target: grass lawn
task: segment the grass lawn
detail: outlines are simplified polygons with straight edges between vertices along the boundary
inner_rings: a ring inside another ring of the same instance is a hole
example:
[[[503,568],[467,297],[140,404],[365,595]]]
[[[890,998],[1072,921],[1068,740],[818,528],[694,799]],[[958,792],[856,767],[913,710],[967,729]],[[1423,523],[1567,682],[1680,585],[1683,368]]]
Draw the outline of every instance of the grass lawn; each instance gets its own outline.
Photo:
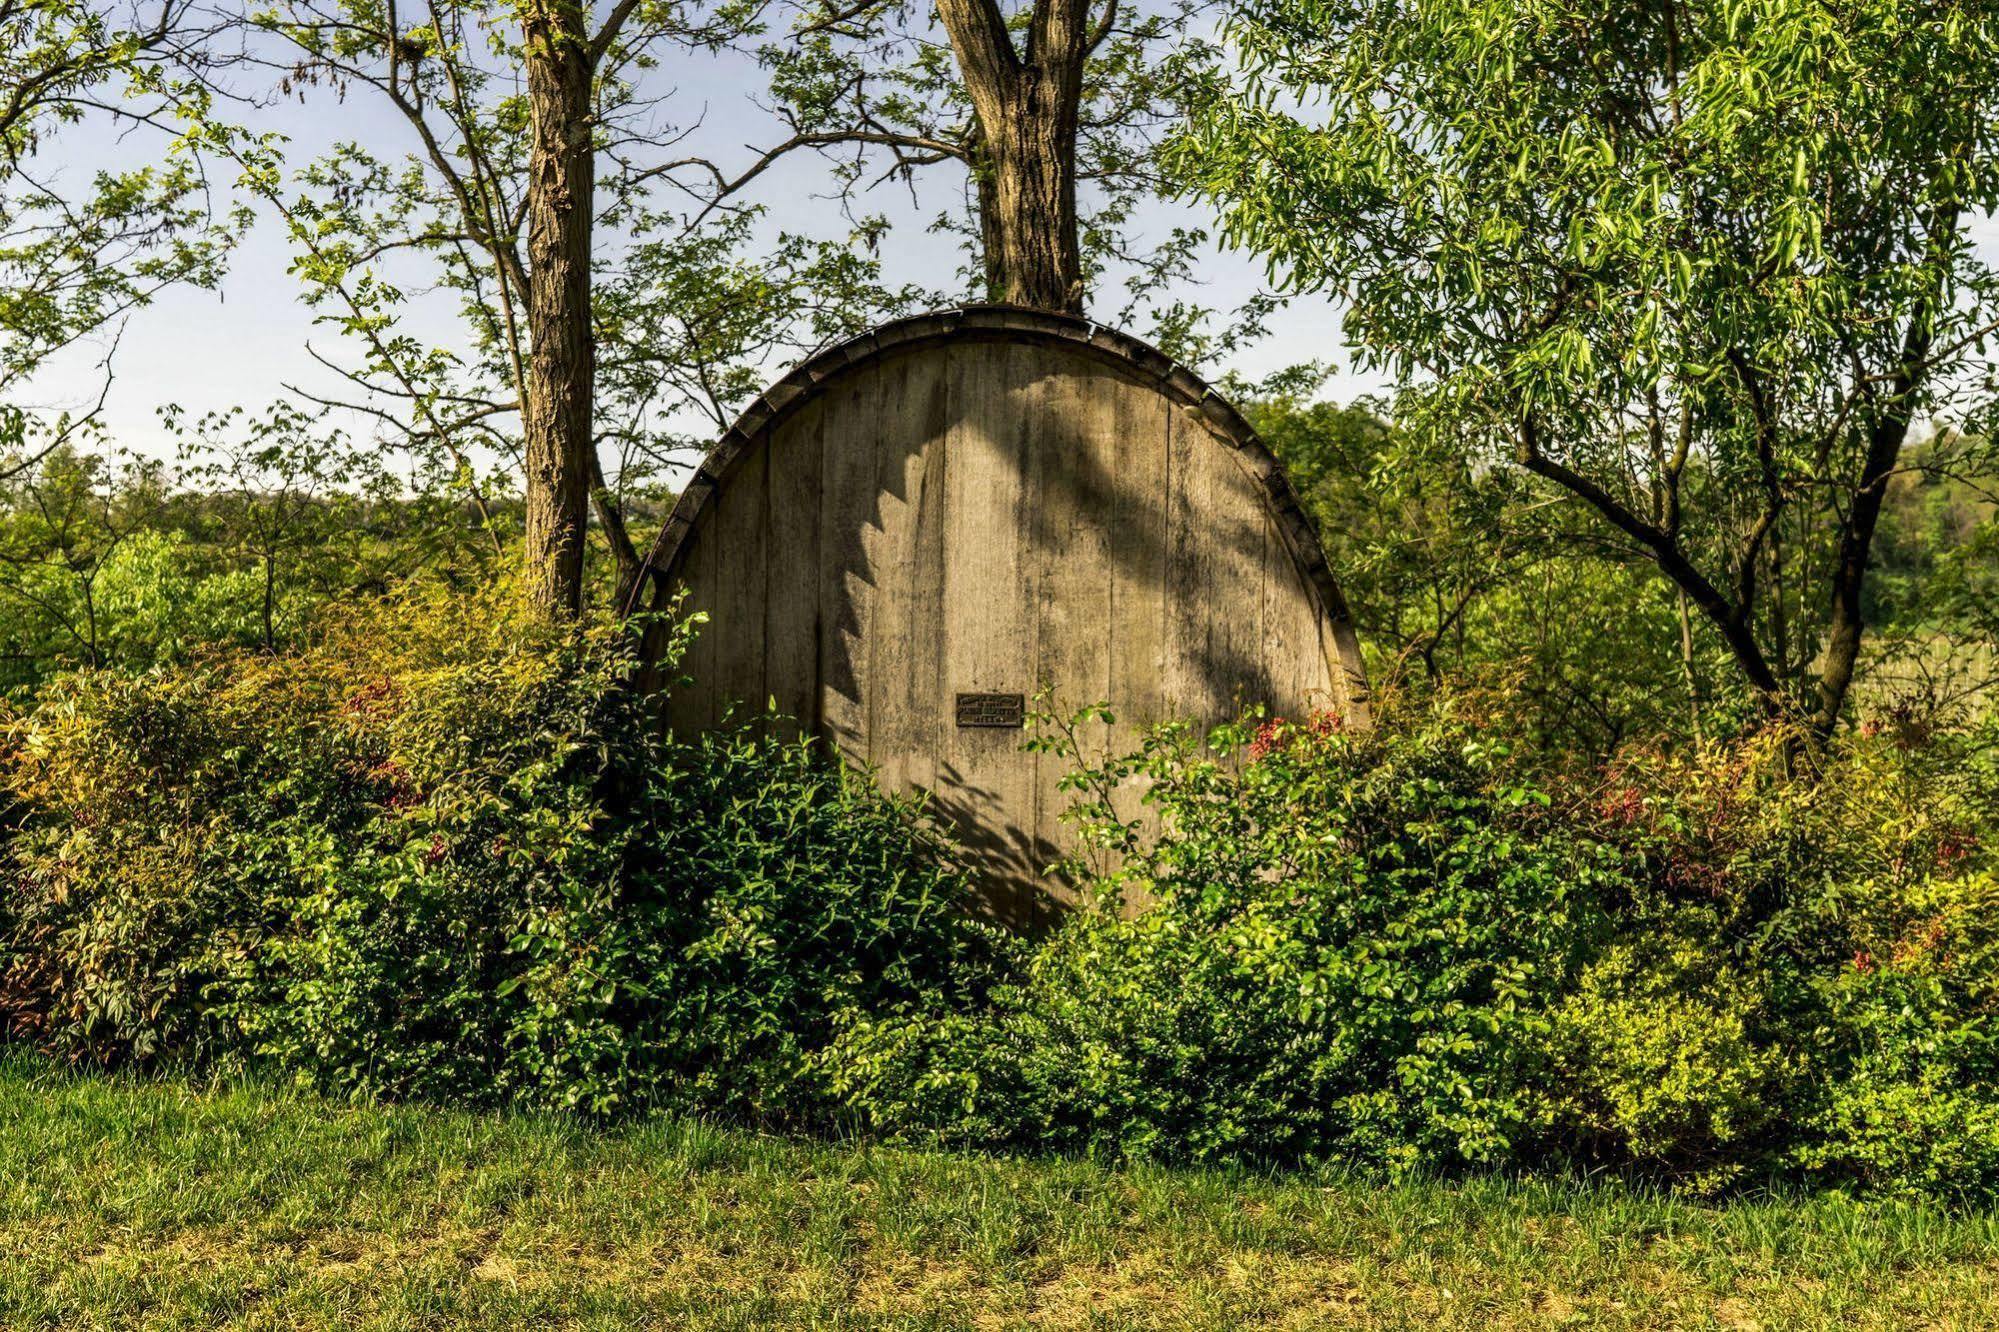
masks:
[[[1991,1328],[1999,1325],[1999,1217],[1824,1199],[1701,1207],[1604,1188],[1504,1183],[1386,1185],[1328,1177],[1282,1179],[1005,1161],[858,1146],[806,1145],[672,1121],[598,1133],[553,1119],[400,1108],[352,1109],[259,1088],[58,1077],[19,1059],[0,1062],[0,1328],[27,1328],[1401,1328]]]

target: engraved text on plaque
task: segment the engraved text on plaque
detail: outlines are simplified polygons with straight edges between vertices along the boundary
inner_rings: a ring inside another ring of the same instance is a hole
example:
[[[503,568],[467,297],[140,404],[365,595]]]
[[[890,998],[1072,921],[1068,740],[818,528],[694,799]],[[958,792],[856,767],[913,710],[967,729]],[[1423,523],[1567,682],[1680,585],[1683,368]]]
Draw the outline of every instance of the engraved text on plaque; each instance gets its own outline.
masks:
[[[1025,700],[1022,694],[992,693],[958,693],[956,697],[956,725],[961,728],[998,728],[1021,729],[1025,722]]]

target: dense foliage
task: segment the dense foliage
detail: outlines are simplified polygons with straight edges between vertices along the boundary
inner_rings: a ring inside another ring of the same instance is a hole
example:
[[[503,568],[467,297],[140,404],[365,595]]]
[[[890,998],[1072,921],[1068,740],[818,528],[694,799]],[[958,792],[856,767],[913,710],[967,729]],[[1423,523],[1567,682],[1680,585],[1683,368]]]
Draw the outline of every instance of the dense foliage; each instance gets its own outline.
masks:
[[[1318,526],[1357,619],[1371,681],[1382,690],[1448,698],[1516,742],[1538,763],[1593,770],[1629,747],[1686,747],[1727,739],[1758,723],[1757,701],[1732,667],[1727,643],[1641,551],[1605,538],[1587,509],[1516,470],[1479,466],[1432,418],[1394,415],[1385,403],[1313,401],[1316,377],[1286,374],[1249,386],[1248,415],[1282,461]],[[1977,474],[1957,470],[1964,446],[1947,438],[1910,446],[1907,467],[1886,485],[1865,602],[1869,641],[1853,687],[1854,718],[1861,726],[1891,724],[1908,738],[1964,727],[1985,716],[1999,673],[1999,582],[1994,575],[1999,526],[1990,486]]]
[[[1988,348],[1999,277],[1973,238],[1978,219],[1999,203],[1999,28],[1980,2],[1681,0],[1646,7],[1521,0],[1411,6],[1391,0],[1245,0],[1231,7],[1230,34],[1244,61],[1240,79],[1206,100],[1178,148],[1182,180],[1222,209],[1226,232],[1292,290],[1337,292],[1356,351],[1405,389],[1407,403],[1477,462],[1513,464],[1592,514],[1599,534],[1648,558],[1725,646],[1731,670],[1772,712],[1798,712],[1824,733],[1841,721],[1863,638],[1867,573],[1886,485],[1906,466],[1905,447],[1934,418],[1982,415],[1995,367]],[[1949,435],[1957,473],[1990,473],[1989,433]]]
[[[253,1066],[346,1096],[518,1102],[614,1115],[666,1103],[763,1123],[829,1125],[1019,1151],[1227,1163],[1354,1162],[1393,1172],[1558,1166],[1627,1170],[1703,1191],[1786,1177],[1859,1190],[1983,1199],[1999,1189],[1999,882],[1991,852],[1999,776],[1978,729],[1919,735],[1887,723],[1817,752],[1768,733],[1726,745],[1624,748],[1611,764],[1555,773],[1463,701],[1392,702],[1378,728],[1355,734],[1329,718],[1158,730],[1136,754],[1078,753],[1079,726],[1050,725],[1039,744],[1074,764],[1075,875],[1088,903],[1038,939],[1002,941],[972,920],[950,851],[915,807],[755,726],[674,739],[632,689],[626,630],[550,625],[505,596],[413,589],[323,617],[307,645],[284,655],[226,652],[134,676],[100,668],[53,681],[11,723],[0,769],[11,804],[0,905],[0,1016],[10,1034],[72,1061]]]
[[[1986,1197],[1999,1187],[1999,1044],[1991,1027],[1999,983],[1994,875],[1979,830],[1989,823],[1990,790],[1974,765],[1906,752],[1883,740],[1856,744],[1810,785],[1781,775],[1782,746],[1757,745],[1618,769],[1585,798],[1555,799],[1461,721],[1429,718],[1355,736],[1323,722],[1222,729],[1204,749],[1184,729],[1162,733],[1139,755],[1085,771],[1079,790],[1141,775],[1161,826],[1156,838],[1113,816],[1114,796],[1081,802],[1095,838],[1133,848],[1121,871],[1093,882],[1104,906],[1066,921],[980,1011],[857,1020],[826,1059],[834,1086],[878,1128],[1026,1148],[1051,1145],[1103,1155],[1227,1161],[1363,1160],[1397,1170],[1550,1164],[1628,1169],[1702,1189],[1790,1175],[1875,1191]],[[1109,907],[1132,892],[1154,899],[1134,918]]]
[[[809,1115],[801,1073],[838,1013],[936,1000],[977,979],[982,938],[960,909],[960,882],[947,850],[902,808],[817,758],[811,746],[731,731],[684,742],[665,737],[625,682],[630,664],[621,630],[553,628],[504,597],[415,593],[338,622],[310,649],[284,657],[229,656],[134,678],[88,672],[53,685],[12,728],[3,777],[16,806],[0,925],[0,1014],[10,1029],[67,1058],[248,1060],[344,1094],[526,1100],[606,1112],[659,1100],[770,1120]]]
[[[1608,928],[1604,909],[1620,873],[1614,854],[1547,816],[1545,796],[1496,778],[1492,757],[1477,746],[1424,737],[1353,740],[1326,725],[1220,731],[1215,754],[1200,751],[1184,727],[1160,732],[1136,760],[1086,774],[1084,790],[1129,769],[1147,777],[1166,832],[1151,844],[1117,823],[1095,828],[1134,852],[1098,889],[1103,905],[1059,928],[991,1011],[928,1033],[925,1018],[872,1022],[847,1033],[834,1074],[857,1106],[888,1117],[941,1113],[946,1131],[1027,1146],[1039,1142],[1103,1153],[1224,1160],[1348,1156],[1392,1165],[1509,1161],[1542,1127],[1526,1090],[1545,1077],[1550,1008]],[[1156,900],[1131,919],[1116,904],[1140,893]]]

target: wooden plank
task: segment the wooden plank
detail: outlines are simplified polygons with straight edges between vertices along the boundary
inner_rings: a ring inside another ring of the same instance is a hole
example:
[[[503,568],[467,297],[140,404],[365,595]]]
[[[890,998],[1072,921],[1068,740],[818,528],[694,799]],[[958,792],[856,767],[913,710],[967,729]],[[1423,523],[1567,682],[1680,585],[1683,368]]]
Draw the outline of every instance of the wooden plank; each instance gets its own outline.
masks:
[[[880,425],[881,377],[865,367],[827,386],[821,435],[820,566],[818,571],[819,679],[818,717],[821,731],[851,762],[867,762],[867,686],[876,570],[868,563],[868,533],[877,523],[877,443]]]
[[[1266,515],[1264,540],[1263,613],[1264,636],[1262,658],[1271,680],[1269,706],[1279,715],[1303,721],[1319,711],[1337,712],[1344,698],[1331,666],[1331,646],[1325,618],[1299,572],[1274,516]]]
[[[1209,540],[1214,543],[1212,596],[1215,613],[1210,622],[1210,644],[1224,716],[1234,717],[1250,706],[1268,706],[1272,692],[1263,610],[1265,551],[1269,526],[1263,486],[1240,454],[1209,433],[1204,418],[1188,412],[1182,416],[1189,428],[1206,434],[1200,449],[1211,474]]]
[[[1118,482],[1106,517],[1112,593],[1107,640],[1110,652],[1111,698],[1118,725],[1114,741],[1125,749],[1136,749],[1148,729],[1174,719],[1167,692],[1167,638],[1169,601],[1166,581],[1171,483],[1170,406],[1153,386],[1126,381],[1121,386],[1112,442],[1113,470]],[[1135,778],[1118,797],[1119,817],[1140,822],[1142,837],[1158,834],[1158,812],[1143,800],[1147,782]],[[1142,909],[1146,902],[1126,901],[1126,911]]]
[[[683,733],[709,728],[716,724],[715,645],[717,613],[716,552],[722,543],[714,539],[709,523],[715,515],[704,508],[678,579],[685,594],[678,606],[682,614],[705,612],[709,622],[700,626],[677,670],[688,682],[671,686],[667,714],[670,726]]]
[[[712,499],[708,544],[712,561],[713,611],[709,625],[711,689],[718,716],[730,716],[739,721],[760,718],[765,710],[766,543],[768,450],[760,443],[745,451],[733,475]]]
[[[1213,525],[1213,469],[1205,433],[1187,421],[1184,411],[1172,407],[1167,418],[1168,487],[1165,502],[1167,526],[1163,583],[1166,604],[1162,688],[1165,706],[1173,717],[1211,724],[1222,710],[1213,667],[1214,553],[1208,535]]]
[[[1262,658],[1263,507],[1253,480],[1238,463],[1235,454],[1215,440],[1195,412],[1177,407],[1170,416],[1173,481],[1168,553],[1169,622],[1168,699],[1178,714],[1211,724],[1231,718],[1268,689]]]
[[[1168,604],[1166,577],[1169,509],[1172,482],[1169,406],[1151,387],[1126,382],[1120,386],[1112,447],[1112,470],[1117,482],[1106,518],[1112,593],[1108,637],[1111,654],[1111,694],[1121,723],[1136,731],[1171,719],[1166,690],[1166,640]]]
[[[820,619],[819,588],[824,402],[814,398],[789,419],[771,438],[766,488],[765,686],[780,712],[806,730],[817,728]]]
[[[1031,536],[1025,477],[1028,436],[1035,425],[1021,409],[1044,354],[1034,348],[1002,345],[954,348],[945,450],[943,637],[945,693],[1034,693],[1034,568],[1024,547]],[[935,790],[935,808],[958,827],[962,842],[991,888],[988,905],[997,918],[1018,925],[1032,924],[1046,909],[1033,887],[1048,853],[1034,838],[1033,819],[1034,765],[1018,730],[962,728],[955,721],[943,733]]]
[[[884,786],[891,790],[928,789],[934,781],[943,715],[939,623],[942,612],[944,548],[943,477],[952,357],[934,352],[902,357],[884,365],[882,427],[878,445],[880,532],[871,557],[880,574],[876,589],[870,693],[870,751]]]
[[[1043,372],[1028,389],[1021,404],[1030,417],[1026,505],[1036,606],[1036,685],[1053,689],[1046,707],[1063,718],[1088,705],[1110,701],[1112,584],[1107,516],[1116,504],[1115,445],[1121,384],[1110,369],[1057,351],[1043,361]],[[1077,846],[1073,828],[1061,818],[1073,799],[1060,782],[1076,763],[1059,755],[1036,754],[1032,829],[1038,841],[1067,855]],[[1112,741],[1104,724],[1093,722],[1079,729],[1076,739],[1087,761]],[[1051,878],[1046,889],[1060,900],[1075,900],[1074,889]]]

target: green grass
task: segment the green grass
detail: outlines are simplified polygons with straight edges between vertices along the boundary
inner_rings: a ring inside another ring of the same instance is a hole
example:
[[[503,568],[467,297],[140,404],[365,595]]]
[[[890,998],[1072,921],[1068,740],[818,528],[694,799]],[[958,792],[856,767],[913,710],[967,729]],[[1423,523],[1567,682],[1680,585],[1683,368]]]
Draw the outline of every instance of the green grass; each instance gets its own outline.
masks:
[[[261,1088],[60,1076],[19,1060],[0,1061],[0,1327],[15,1328],[1349,1328],[1989,1328],[1999,1324],[1999,1217],[1821,1198],[1701,1207],[1617,1188],[1504,1182],[1387,1185],[1345,1178],[1280,1178],[996,1160],[860,1146],[803,1144],[671,1121],[600,1133],[558,1120],[403,1107],[354,1109]]]

